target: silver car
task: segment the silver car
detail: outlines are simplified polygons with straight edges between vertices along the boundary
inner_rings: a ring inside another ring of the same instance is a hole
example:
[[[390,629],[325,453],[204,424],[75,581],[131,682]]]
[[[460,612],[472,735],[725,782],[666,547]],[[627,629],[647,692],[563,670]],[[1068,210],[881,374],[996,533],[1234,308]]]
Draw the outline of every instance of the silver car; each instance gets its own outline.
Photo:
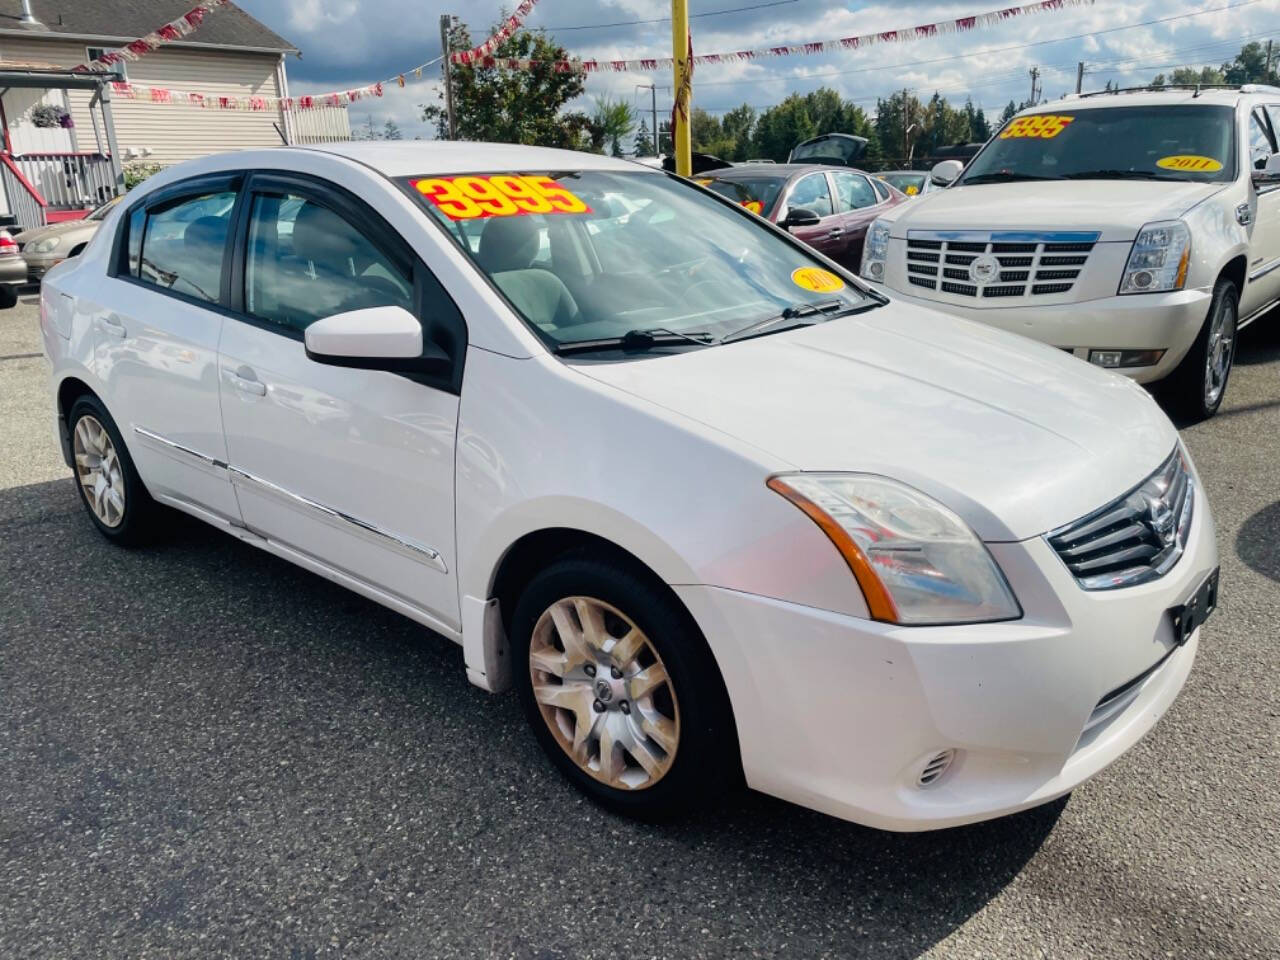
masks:
[[[119,198],[109,199],[83,219],[70,220],[30,229],[17,234],[15,238],[27,266],[26,282],[38,284],[47,271],[59,262],[79,254],[94,235],[102,221]]]

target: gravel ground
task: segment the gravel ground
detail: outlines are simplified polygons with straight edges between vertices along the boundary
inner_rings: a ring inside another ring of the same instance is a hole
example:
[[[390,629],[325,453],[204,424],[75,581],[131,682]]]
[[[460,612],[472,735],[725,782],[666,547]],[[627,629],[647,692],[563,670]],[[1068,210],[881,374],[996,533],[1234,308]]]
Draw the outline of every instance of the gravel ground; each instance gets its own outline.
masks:
[[[1257,957],[1280,957],[1280,712],[1275,627],[1280,618],[1280,317],[1245,332],[1223,415],[1184,431],[1216,509],[1224,594],[1185,692],[1150,736],[1068,800],[988,824],[923,835],[877,833],[751,793],[694,820],[657,827],[621,820],[584,801],[544,763],[511,695],[492,698],[466,683],[460,649],[412,623],[276,559],[181,518],[163,545],[133,552],[110,548],[88,524],[54,445],[41,358],[33,300],[0,314],[0,958],[125,957],[631,957]]]

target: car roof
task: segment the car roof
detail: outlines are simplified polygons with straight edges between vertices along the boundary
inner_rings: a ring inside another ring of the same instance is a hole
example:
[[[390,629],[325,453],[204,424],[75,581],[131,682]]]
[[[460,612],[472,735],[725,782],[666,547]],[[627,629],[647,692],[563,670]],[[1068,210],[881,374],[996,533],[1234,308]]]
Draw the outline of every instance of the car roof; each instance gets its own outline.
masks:
[[[898,169],[896,170],[889,170],[881,171],[871,174],[873,176],[896,175],[908,175],[926,177],[930,171],[918,170]]]
[[[858,173],[866,173],[859,169],[833,164],[801,163],[784,163],[780,164],[739,164],[724,168],[706,171],[705,177],[726,177],[731,180],[735,176],[754,178],[768,177],[776,179],[785,179],[804,173],[828,170],[842,170]]]
[[[463,141],[416,140],[412,141],[352,141],[315,144],[295,148],[331,153],[362,163],[389,177],[411,176],[429,174],[456,174],[509,171],[596,170],[649,173],[659,172],[642,164],[585,152],[522,145]]]
[[[1167,88],[1147,89],[1109,93],[1105,91],[1081,95],[1070,94],[1059,100],[1041,104],[1022,111],[1018,115],[1052,112],[1056,109],[1080,110],[1124,106],[1143,106],[1236,105],[1242,97],[1255,96],[1264,91],[1235,88],[1201,88],[1197,95],[1196,89],[1183,87]],[[1280,92],[1271,93],[1272,99],[1280,100]]]

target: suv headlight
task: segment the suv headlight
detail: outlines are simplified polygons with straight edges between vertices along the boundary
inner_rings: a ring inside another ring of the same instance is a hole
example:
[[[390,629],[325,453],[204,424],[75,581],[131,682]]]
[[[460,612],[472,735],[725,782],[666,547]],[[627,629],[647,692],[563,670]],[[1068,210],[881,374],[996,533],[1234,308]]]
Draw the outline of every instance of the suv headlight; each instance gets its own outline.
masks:
[[[841,553],[861,588],[873,619],[911,625],[985,622],[1019,618],[1022,612],[1003,575],[984,545],[960,517],[938,502],[909,486],[879,476],[844,473],[800,473],[773,476],[767,486],[789,499],[814,520]]]
[[[34,253],[47,253],[56,249],[60,242],[61,237],[53,236],[37,241],[29,246],[29,250]]]
[[[876,220],[869,229],[865,238],[861,269],[861,277],[877,282],[884,282],[885,266],[888,254],[890,231],[889,224]]]
[[[1152,223],[1144,226],[1134,241],[1119,288],[1119,294],[1134,294],[1169,291],[1182,289],[1185,284],[1190,260],[1191,238],[1190,230],[1184,222],[1178,220]]]

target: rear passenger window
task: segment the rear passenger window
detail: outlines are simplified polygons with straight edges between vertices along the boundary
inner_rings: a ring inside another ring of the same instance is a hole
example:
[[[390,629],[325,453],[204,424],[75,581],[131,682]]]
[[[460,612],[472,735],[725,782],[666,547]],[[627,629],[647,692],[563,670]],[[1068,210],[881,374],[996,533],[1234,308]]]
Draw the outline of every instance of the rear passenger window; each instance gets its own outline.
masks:
[[[875,191],[866,178],[859,175],[835,171],[832,175],[836,182],[839,212],[847,212],[876,205],[878,201]]]
[[[212,302],[219,300],[222,268],[230,219],[236,196],[234,190],[187,197],[146,211],[145,228],[139,231],[133,227],[140,217],[138,211],[132,215],[130,227],[130,272],[135,272],[139,279],[172,291]],[[135,254],[134,236],[141,231],[141,248]]]
[[[391,305],[412,309],[413,282],[409,273],[342,216],[310,198],[291,194],[263,194],[253,197],[249,230],[245,283],[246,310],[255,317],[301,331],[317,319],[352,310]]]

